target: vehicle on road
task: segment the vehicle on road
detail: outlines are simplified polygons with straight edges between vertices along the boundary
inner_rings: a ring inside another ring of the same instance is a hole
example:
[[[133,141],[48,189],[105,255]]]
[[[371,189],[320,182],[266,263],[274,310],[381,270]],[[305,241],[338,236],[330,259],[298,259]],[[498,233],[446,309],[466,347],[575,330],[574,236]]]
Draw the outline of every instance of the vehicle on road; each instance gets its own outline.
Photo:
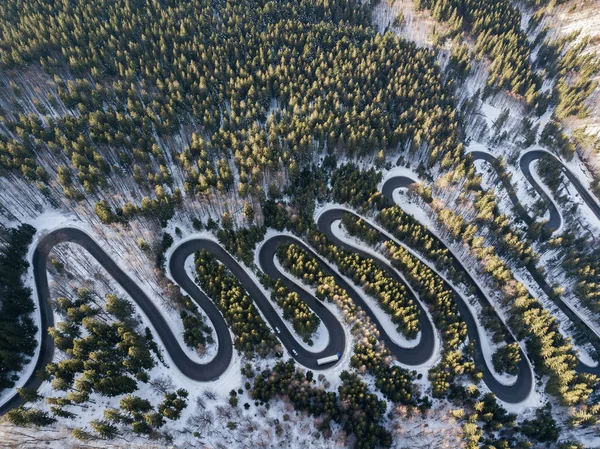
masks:
[[[322,365],[338,361],[341,357],[341,353],[339,351],[337,354],[326,357],[321,358],[317,360],[317,365],[321,366]]]
[[[291,351],[294,356],[298,356],[298,354],[296,350],[297,349],[292,349],[292,351]]]

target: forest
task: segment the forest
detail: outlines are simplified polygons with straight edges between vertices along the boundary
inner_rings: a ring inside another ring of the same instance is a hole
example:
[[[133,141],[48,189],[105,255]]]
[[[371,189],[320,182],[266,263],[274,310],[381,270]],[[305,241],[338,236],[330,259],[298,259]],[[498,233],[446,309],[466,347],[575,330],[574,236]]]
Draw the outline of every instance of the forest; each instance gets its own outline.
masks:
[[[23,278],[29,266],[27,259],[27,250],[36,231],[32,226],[22,224],[19,228],[5,229],[0,229],[0,355],[0,391],[14,386],[18,376],[16,375],[35,352],[37,327],[30,316],[35,308],[31,289],[24,284]]]
[[[106,408],[103,412],[103,418],[90,421],[91,430],[75,427],[72,431],[73,436],[83,441],[99,438],[114,439],[127,429],[139,434],[158,436],[158,432],[167,419],[176,421],[187,404],[188,392],[182,389],[170,392],[164,391],[163,401],[155,407],[148,399],[133,395],[139,388],[139,382],[154,384],[159,394],[162,387],[150,379],[149,372],[157,363],[155,356],[163,363],[151,335],[147,330],[144,336],[136,322],[133,305],[127,300],[110,293],[103,298],[93,291],[80,287],[69,296],[56,298],[57,311],[64,319],[48,330],[56,347],[64,356],[61,361],[52,362],[46,366],[43,375],[50,382],[56,395],[44,397],[49,407],[49,412],[30,405],[21,406],[8,412],[7,417],[14,425],[50,425],[59,418],[75,419],[79,409],[97,401],[98,397],[114,397],[126,395],[120,400],[119,408]],[[18,391],[26,403],[36,403],[40,398],[35,390],[23,388]]]
[[[266,326],[251,299],[239,282],[211,253],[204,250],[195,254],[195,263],[199,284],[213,299],[222,312],[231,329],[235,336],[234,342],[235,348],[249,356],[256,354],[264,357],[275,352],[277,342],[271,330]]]
[[[2,17],[2,62],[7,69],[37,59],[55,79],[56,88],[35,113],[24,111],[7,115],[4,122],[8,132],[0,147],[0,160],[4,168],[18,170],[28,179],[43,183],[57,175],[66,196],[74,199],[104,187],[106,175],[124,170],[149,193],[172,182],[167,161],[172,159],[181,165],[186,177],[186,193],[204,195],[209,187],[225,190],[232,187],[231,168],[226,160],[231,156],[239,173],[238,192],[259,195],[262,172],[279,169],[294,172],[319,148],[339,148],[352,157],[409,144],[416,150],[423,145],[432,150],[429,159],[446,167],[459,163],[461,148],[456,135],[456,117],[452,107],[452,95],[430,53],[389,35],[379,36],[363,26],[353,5],[340,2],[323,15],[323,5],[284,3],[285,7],[273,9],[271,2],[235,6],[231,4],[221,6],[228,14],[209,15],[210,5],[192,1],[166,9],[162,21],[155,25],[150,18],[159,12],[154,4],[115,2],[105,9],[76,4],[65,11],[53,11],[61,20],[45,23],[43,2],[33,2],[17,18],[9,3]],[[166,154],[149,130],[160,136],[172,135],[182,126],[203,130],[192,135],[189,148],[176,155]],[[56,151],[60,162],[54,175],[33,163],[46,151]],[[122,214],[99,211],[108,222],[136,214],[136,208],[121,204]],[[133,33],[145,36],[142,43],[113,55],[120,42],[133,41]],[[337,16],[345,17],[353,9],[357,24],[349,27],[334,27]],[[64,105],[64,112],[57,118],[46,114],[51,102]],[[183,37],[195,21],[203,33],[188,41]],[[242,21],[248,37],[241,43],[237,38]],[[83,193],[70,183],[76,178],[86,189]],[[132,7],[150,11],[146,16],[133,14]],[[276,103],[276,114],[267,114],[273,98]],[[394,68],[375,74],[381,63]],[[61,66],[76,76],[65,80]],[[217,156],[217,168],[207,162]],[[15,90],[22,96],[24,91],[16,85]],[[70,25],[76,21],[84,27]],[[92,77],[77,77],[89,73]]]
[[[598,57],[589,49],[598,43],[581,31],[559,36],[549,17],[564,1],[413,0],[408,2],[341,0],[109,0],[104,2],[7,0],[0,4],[0,325],[0,392],[15,390],[17,402],[0,421],[28,429],[67,429],[73,442],[134,441],[177,447],[286,447],[294,444],[363,448],[400,447],[417,419],[424,448],[432,430],[455,432],[444,444],[473,448],[581,447],[574,437],[599,430],[598,367],[584,367],[600,348],[592,325],[600,308],[600,269],[593,227],[584,227],[566,189],[568,169],[578,163],[591,138],[577,124],[591,118],[598,86]],[[223,355],[222,341],[233,341],[231,363],[202,384],[179,370],[160,331],[134,296],[102,281],[101,269],[81,276],[80,265],[51,254],[48,266],[54,326],[39,329],[30,278],[30,246],[61,222],[87,232],[143,290],[172,331],[184,359],[199,370]],[[548,205],[516,168],[527,150],[548,150],[532,167],[559,206],[561,229],[550,229],[544,219]],[[48,334],[56,356],[31,376],[44,388],[14,388],[36,353],[38,330]],[[429,322],[437,340],[424,364],[404,364],[393,346],[419,345]],[[178,249],[194,240],[207,242],[223,251],[194,250],[176,278],[172,262]],[[263,273],[260,251],[277,236],[290,238],[272,255],[282,278]],[[328,340],[341,342],[330,366],[315,363]],[[494,157],[491,177],[468,151],[480,147]],[[211,316],[178,278],[196,285],[217,314]],[[385,183],[404,176],[412,182],[391,193]],[[343,208],[326,230],[319,217]],[[287,326],[283,336],[268,312],[272,309]],[[531,396],[520,390],[531,364]],[[28,224],[57,212],[40,231]],[[331,314],[343,329],[335,336],[325,314]],[[234,259],[240,271],[223,262],[223,254]],[[215,323],[215,316],[223,321],[227,339]]]

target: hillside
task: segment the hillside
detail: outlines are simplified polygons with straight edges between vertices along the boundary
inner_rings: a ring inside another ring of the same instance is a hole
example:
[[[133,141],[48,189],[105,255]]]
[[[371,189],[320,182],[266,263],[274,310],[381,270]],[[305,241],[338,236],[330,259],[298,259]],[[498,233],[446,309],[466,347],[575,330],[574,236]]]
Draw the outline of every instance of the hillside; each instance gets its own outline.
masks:
[[[598,392],[600,371],[600,126],[600,26],[595,15],[598,1],[352,0],[246,0],[239,2],[202,0],[6,1],[0,6],[0,186],[0,426],[7,447],[343,447],[600,448]]]

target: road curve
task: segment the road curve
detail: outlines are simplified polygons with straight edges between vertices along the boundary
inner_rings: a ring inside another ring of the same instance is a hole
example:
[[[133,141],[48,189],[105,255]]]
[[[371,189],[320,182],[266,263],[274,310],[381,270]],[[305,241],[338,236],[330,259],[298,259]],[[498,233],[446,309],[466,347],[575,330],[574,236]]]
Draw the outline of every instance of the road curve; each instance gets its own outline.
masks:
[[[329,336],[329,342],[326,348],[318,353],[311,352],[300,346],[277,315],[281,332],[279,336],[283,343],[289,348],[295,348],[298,354],[295,358],[301,364],[312,369],[322,369],[327,368],[331,365],[319,366],[315,362],[319,358],[345,352],[346,343],[344,329],[336,317],[323,303],[280,272],[274,262],[278,246],[285,243],[302,244],[299,240],[287,235],[277,235],[266,239],[258,250],[258,259],[259,265],[263,272],[273,279],[282,281],[287,288],[297,293],[302,301],[306,303],[313,312],[317,314],[328,330]]]
[[[544,150],[532,150],[523,154],[520,160],[520,165],[530,183],[540,192],[550,208],[551,220],[545,223],[544,227],[549,233],[561,226],[562,218],[555,205],[531,175],[530,168],[532,162],[545,155],[552,157],[561,164],[566,174],[591,209],[600,218],[600,208],[591,195],[572,172],[568,170],[564,164],[552,154]],[[530,267],[526,268],[538,284],[568,318],[579,326],[580,332],[593,344],[596,349],[600,351],[600,337],[571,305],[559,298],[555,299],[553,289],[542,276]],[[533,222],[519,202],[511,186],[505,186],[518,213],[525,222],[530,226]],[[495,168],[499,161],[491,154],[479,151],[472,151],[473,158],[488,161]],[[600,375],[600,369],[592,368],[586,365],[580,364],[579,370],[583,372],[591,372]]]
[[[498,381],[494,376],[488,366],[484,356],[478,329],[475,319],[461,294],[440,275],[436,270],[432,268],[438,275],[446,288],[452,291],[457,302],[458,310],[467,325],[469,341],[474,342],[474,351],[473,358],[477,368],[483,372],[483,381],[494,394],[504,402],[517,403],[526,399],[533,388],[533,376],[532,369],[525,354],[520,348],[521,361],[518,366],[519,370],[516,380],[512,385],[506,385]],[[340,220],[344,214],[349,213],[363,220],[368,228],[376,230],[380,235],[383,242],[389,238],[383,234],[365,218],[344,208],[336,208],[324,212],[319,218],[319,228],[337,245],[362,254],[364,251],[338,239],[331,231],[331,223],[336,220]],[[386,183],[390,186],[406,187],[407,180],[413,181],[404,176],[394,182]],[[475,283],[474,284],[478,290],[477,295],[483,306],[491,306],[487,298]],[[395,271],[386,264],[382,264],[389,273]],[[515,341],[511,336],[507,343]],[[495,317],[502,323],[498,315]],[[391,190],[387,189],[388,195]]]
[[[186,259],[196,251],[206,250],[216,256],[221,263],[231,271],[252,299],[273,330],[278,327],[279,331],[276,335],[297,362],[310,369],[317,370],[327,368],[331,365],[321,366],[317,365],[317,359],[323,357],[335,354],[339,352],[343,353],[345,348],[345,335],[342,327],[333,314],[321,304],[313,301],[307,301],[309,306],[319,317],[327,328],[329,335],[328,345],[321,352],[313,352],[298,344],[297,340],[288,329],[284,322],[258,284],[248,274],[245,268],[215,241],[208,239],[192,239],[181,243],[174,251],[169,262],[170,271],[173,279],[193,297],[201,294],[209,303],[201,306],[206,312],[210,307],[221,317],[220,313],[214,304],[198,287],[189,277],[183,268]],[[232,346],[230,342],[224,355],[225,365],[223,371],[228,366],[231,356]],[[216,358],[221,358],[221,346],[219,341],[219,352]],[[291,350],[296,349],[297,355],[292,355]],[[300,297],[304,300],[310,299],[305,296]],[[212,315],[208,316],[212,321]],[[267,240],[266,245],[271,241]]]
[[[553,232],[560,228],[562,221],[562,217],[556,205],[546,192],[533,176],[531,172],[531,164],[535,161],[546,155],[553,158],[556,162],[560,163],[565,175],[573,185],[591,211],[600,219],[600,204],[595,200],[593,196],[583,185],[575,174],[567,168],[565,164],[553,154],[544,150],[531,150],[522,154],[519,160],[519,167],[528,181],[544,201],[548,208],[550,216],[549,220],[544,225],[544,229],[549,232]],[[513,189],[505,185],[507,191],[510,199],[516,208],[519,215],[528,225],[532,224],[531,218],[520,203]],[[497,158],[488,152],[474,150],[470,152],[474,160],[483,160],[489,163],[496,169],[499,162]]]
[[[592,329],[576,314],[571,309],[561,298],[554,302],[574,323],[578,324],[580,331],[593,343],[595,348],[599,346],[598,338]],[[387,179],[384,183],[382,189],[383,195],[390,204],[394,204],[393,195],[394,190],[398,188],[406,188],[417,182],[412,179],[405,176],[397,176]],[[493,306],[469,273],[456,256],[449,250],[456,268],[462,270],[468,277],[472,285],[476,287],[476,293],[479,299],[490,306],[496,315],[498,316]],[[544,278],[539,276],[528,267],[526,267],[532,276],[545,293],[552,298],[553,296],[553,288],[546,282]],[[585,364],[579,361],[575,371],[582,373],[589,373],[600,377],[600,364],[594,367]],[[430,236],[438,241],[442,248],[448,248],[435,234],[430,233]],[[537,158],[544,154],[550,154],[540,150],[536,155]],[[520,370],[519,379],[523,370],[523,366],[519,366]],[[522,363],[524,358],[522,353]]]
[[[391,268],[385,261],[375,257],[371,254],[340,239],[333,233],[331,228],[334,222],[341,219],[346,210],[342,209],[330,209],[318,216],[317,225],[320,231],[336,246],[349,252],[355,253],[365,258],[370,259],[388,274],[394,280],[405,287],[407,295],[419,311],[419,326],[421,334],[419,345],[409,348],[400,346],[393,342],[381,325],[376,316],[366,304],[361,306],[376,325],[385,344],[401,363],[411,366],[421,365],[430,359],[435,349],[435,341],[436,337],[433,324],[430,320],[420,301],[418,300],[410,287],[395,269]]]
[[[65,242],[76,243],[88,251],[132,298],[147,316],[177,368],[189,378],[199,381],[212,381],[226,370],[232,358],[233,348],[230,332],[223,317],[214,304],[189,277],[185,270],[185,260],[196,251],[204,249],[214,254],[237,278],[255,302],[271,326],[280,328],[279,338],[288,351],[295,349],[298,355],[293,358],[309,369],[321,369],[316,363],[317,358],[344,351],[346,342],[342,326],[326,307],[280,272],[274,263],[277,246],[282,243],[293,243],[301,246],[312,254],[321,265],[368,315],[378,328],[386,345],[401,363],[414,366],[422,364],[430,358],[434,348],[433,328],[418,301],[413,301],[420,309],[421,342],[415,348],[404,348],[394,343],[384,330],[373,312],[356,291],[315,253],[299,240],[287,235],[276,235],[264,242],[259,254],[259,264],[268,275],[282,281],[299,295],[320,318],[329,331],[328,347],[316,354],[300,346],[262,291],[239,263],[217,243],[208,239],[194,239],[183,242],[175,249],[169,261],[169,269],[174,279],[204,311],[213,324],[217,335],[218,353],[212,361],[202,364],[192,361],[180,346],[160,312],[139,286],[123,271],[89,235],[75,227],[54,230],[40,239],[33,255],[33,270],[40,310],[42,332],[39,355],[33,372],[23,386],[37,390],[42,381],[37,375],[53,359],[54,345],[46,330],[54,324],[47,275],[47,257],[54,245]],[[518,378],[514,385],[508,386],[499,383],[490,372],[484,359],[474,319],[459,293],[444,281],[455,294],[460,312],[467,324],[470,340],[475,342],[474,360],[483,374],[484,383],[504,402],[519,402],[526,398],[533,384],[532,370],[525,356],[522,352]],[[551,218],[546,225],[550,229],[558,229],[561,218],[554,204],[531,175],[530,163],[549,153],[542,150],[534,150],[524,153],[520,160],[520,167],[531,184],[551,207]],[[348,210],[338,209],[322,214],[318,226],[336,245],[373,259],[395,279],[403,284],[402,279],[387,265],[356,248],[336,238],[331,231],[331,224]],[[566,175],[594,214],[600,219],[600,206],[572,172],[561,162]],[[382,193],[390,202],[395,189],[409,186],[416,181],[406,176],[395,176],[386,180],[382,187]],[[493,308],[470,274],[457,258],[452,259],[470,279],[480,300]],[[0,415],[24,402],[16,393],[0,407]],[[600,375],[600,366],[592,367],[579,363],[577,371]],[[494,163],[488,153],[474,151],[472,157]],[[551,289],[542,278],[540,285],[546,292]],[[445,244],[432,234],[445,249]]]
[[[548,207],[549,213],[549,220],[544,223],[544,230],[551,233],[560,228],[562,222],[562,218],[554,202],[548,196],[544,190],[537,184],[530,171],[530,164],[533,160],[527,162],[521,159],[521,169],[529,182],[542,198]],[[507,185],[502,177],[499,176],[502,183],[509,196],[509,198],[513,204],[519,217],[529,226],[534,222],[520,202],[511,185]],[[482,160],[488,162],[498,173],[498,168],[500,161],[493,155],[487,152],[474,150],[468,153],[473,157],[473,160]]]
[[[89,235],[77,228],[64,228],[53,231],[41,238],[34,252],[33,259],[33,272],[40,309],[42,334],[40,353],[33,373],[25,383],[25,387],[37,389],[43,381],[35,374],[43,371],[45,366],[53,360],[54,344],[47,331],[48,327],[55,325],[50,298],[47,274],[47,256],[56,244],[68,242],[77,244],[87,251],[131,297],[149,319],[174,363],[182,373],[193,380],[202,381],[211,381],[225,371],[232,357],[232,341],[225,320],[210,299],[196,287],[187,276],[184,265],[186,257],[204,245],[207,250],[212,251],[214,242],[207,240],[198,240],[185,243],[176,249],[177,257],[171,259],[170,269],[180,282],[185,277],[188,282],[184,282],[187,292],[207,314],[211,320],[217,335],[219,354],[212,360],[204,364],[196,363],[189,358],[179,344],[161,313],[136,282],[131,279]],[[17,393],[0,407],[0,415],[11,409],[23,403]],[[219,247],[222,253],[227,253]],[[217,258],[222,254],[216,253]]]
[[[316,354],[298,346],[295,340],[260,288],[237,261],[215,241],[208,239],[192,239],[184,242],[176,247],[169,261],[169,269],[173,278],[202,309],[211,321],[217,337],[218,353],[212,360],[206,363],[197,363],[190,359],[182,348],[159,310],[145,293],[112,259],[87,233],[75,228],[63,228],[51,232],[40,239],[33,253],[33,272],[39,304],[42,330],[39,355],[33,372],[25,382],[24,387],[38,389],[43,380],[36,374],[43,371],[46,365],[53,360],[54,348],[53,341],[46,330],[54,324],[54,320],[47,275],[47,259],[50,252],[55,245],[68,242],[77,244],[87,251],[127,293],[133,299],[150,321],[161,340],[172,361],[183,374],[190,379],[203,382],[214,380],[226,370],[232,358],[233,346],[229,329],[222,315],[211,299],[206,296],[188,275],[185,269],[185,260],[197,251],[206,250],[210,252],[234,274],[255,302],[272,327],[279,327],[281,333],[277,335],[289,351],[295,347],[299,355],[294,357],[300,363],[310,369],[324,369],[316,364],[317,357],[343,352],[345,345],[345,336],[341,325],[326,308],[317,311],[328,328],[330,341],[326,349]],[[0,415],[24,403],[16,391],[0,408]]]
[[[529,170],[530,163],[546,155],[555,159],[555,161],[561,164],[564,173],[580,195],[586,204],[600,221],[600,204],[596,201],[594,197],[584,186],[575,174],[567,168],[565,164],[553,154],[544,150],[532,150],[524,153],[519,161],[521,169],[527,177],[529,181],[535,187],[539,188],[536,182],[530,178],[525,170],[525,166]]]
[[[393,193],[396,189],[401,188],[407,188],[416,183],[416,181],[409,177],[405,176],[394,176],[387,179],[382,186],[381,191],[384,197],[387,198],[390,203],[393,204]]]
[[[499,172],[500,162],[495,156],[487,152],[474,150],[469,152],[474,161],[481,160],[488,162],[497,173],[500,180],[509,196],[509,198],[513,204],[519,217],[529,226],[535,222],[529,215],[519,200],[512,186]],[[545,229],[551,232],[551,230],[547,221],[544,225]],[[552,211],[550,211],[551,215]]]
[[[547,152],[534,150],[524,153],[519,160],[519,165],[521,170],[528,181],[540,196],[546,203],[550,213],[550,218],[546,224],[545,229],[552,231],[559,229],[562,223],[562,218],[554,202],[540,185],[536,181],[531,172],[531,166],[532,162],[538,159]]]
[[[336,284],[345,290],[354,303],[363,309],[380,332],[380,339],[384,341],[385,345],[397,358],[400,363],[409,366],[418,366],[429,360],[433,354],[435,346],[435,338],[432,325],[428,320],[422,309],[419,320],[422,334],[419,344],[411,348],[402,347],[395,343],[385,330],[375,314],[355,288],[351,285],[326,263],[322,257],[297,238],[287,235],[278,235],[269,239],[261,248],[259,255],[259,263],[264,272],[274,279],[281,279],[287,287],[295,291],[299,294],[307,296],[304,300],[310,305],[313,310],[318,310],[318,306],[325,308],[318,300],[309,295],[293,281],[280,272],[274,263],[277,247],[284,244],[293,244],[308,252],[319,264],[322,270],[328,275],[334,277]],[[329,228],[329,234],[332,220],[323,226]],[[395,279],[404,284],[401,279],[395,275]],[[412,300],[419,306],[418,301]],[[341,326],[339,332],[343,332]],[[316,306],[311,305],[316,302]]]
[[[552,157],[557,162],[561,164],[564,173],[573,185],[592,212],[600,219],[600,206],[593,196],[583,185],[575,174],[567,168],[565,164],[553,154],[545,150],[531,150],[524,153],[519,160],[519,164],[521,169],[529,181],[540,195],[546,198],[546,202],[550,205],[555,208],[554,202],[549,200],[547,196],[541,187],[531,175],[530,168],[532,162],[544,156]],[[596,349],[600,351],[600,338],[596,333],[575,311],[571,306],[560,298],[554,302],[569,319],[578,325],[580,330]],[[532,275],[538,284],[549,297],[553,299],[553,288],[548,284],[544,278],[538,276],[530,270],[529,270]],[[600,364],[595,367],[591,367],[585,364],[580,361],[575,369],[579,372],[590,373],[600,377]]]

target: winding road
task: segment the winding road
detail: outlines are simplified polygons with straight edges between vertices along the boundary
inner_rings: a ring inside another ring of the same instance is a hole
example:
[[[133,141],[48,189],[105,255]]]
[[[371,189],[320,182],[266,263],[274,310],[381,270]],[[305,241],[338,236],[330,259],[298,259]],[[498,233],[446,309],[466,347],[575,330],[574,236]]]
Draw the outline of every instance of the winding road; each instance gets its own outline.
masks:
[[[251,297],[273,329],[280,328],[277,335],[288,351],[295,349],[297,353],[294,358],[307,368],[315,370],[328,368],[317,364],[317,358],[345,351],[345,335],[341,324],[330,311],[317,300],[304,293],[301,298],[306,300],[328,329],[329,341],[325,349],[317,353],[312,352],[301,346],[287,328],[269,300],[243,267],[223,248],[214,240],[201,238],[186,240],[176,247],[169,260],[169,270],[174,280],[198,305],[207,315],[215,329],[218,351],[217,355],[208,363],[198,363],[190,359],[184,351],[159,310],[145,293],[87,233],[75,228],[63,228],[51,232],[40,239],[33,254],[33,271],[40,308],[42,335],[39,355],[33,372],[24,384],[25,388],[38,389],[43,380],[36,374],[42,372],[45,366],[53,360],[54,344],[47,331],[54,323],[47,274],[47,256],[55,245],[68,242],[78,244],[94,258],[137,304],[150,321],[174,364],[188,378],[203,382],[215,380],[229,367],[233,352],[233,344],[227,323],[213,301],[206,296],[188,275],[185,268],[185,260],[197,251],[205,250],[211,253],[233,273]],[[24,402],[16,393],[0,406],[0,415]],[[276,244],[266,246],[271,252],[271,260],[275,256]]]
[[[290,243],[300,246],[311,254],[327,274],[333,276],[337,284],[346,290],[351,299],[364,310],[378,329],[386,346],[403,365],[418,366],[430,360],[435,350],[435,330],[422,305],[395,269],[383,258],[379,258],[348,242],[340,239],[332,232],[331,226],[347,213],[355,213],[341,207],[328,210],[319,216],[317,226],[336,246],[373,260],[395,280],[406,287],[407,293],[420,311],[419,319],[421,339],[415,347],[400,346],[389,336],[373,311],[354,287],[327,264],[324,259],[300,240],[289,235],[278,234],[265,240],[259,250],[258,259],[262,270],[272,278],[279,279],[290,289],[296,292],[319,317],[329,333],[328,345],[320,352],[312,352],[299,344],[260,287],[242,266],[214,240],[197,238],[184,241],[175,248],[169,260],[169,270],[175,282],[193,299],[209,318],[215,330],[219,354],[206,363],[198,363],[189,358],[158,309],[145,293],[87,233],[75,228],[63,228],[51,232],[40,239],[34,251],[32,265],[40,311],[42,332],[39,355],[32,373],[23,386],[36,390],[43,382],[38,375],[53,358],[55,345],[46,330],[54,324],[47,274],[47,258],[52,248],[58,244],[68,242],[77,244],[87,251],[132,298],[150,321],[174,364],[188,378],[202,382],[215,380],[229,367],[233,353],[232,338],[226,322],[212,300],[205,295],[185,271],[185,261],[197,251],[205,250],[211,253],[233,273],[251,297],[271,327],[279,329],[277,336],[290,353],[295,350],[294,359],[305,367],[315,370],[329,367],[316,365],[318,358],[346,351],[346,342],[344,329],[333,313],[320,301],[279,270],[274,261],[278,245]],[[447,288],[453,291],[461,315],[467,324],[469,339],[475,343],[474,361],[483,374],[483,381],[498,398],[506,402],[516,403],[525,399],[533,388],[533,373],[526,355],[521,351],[518,379],[511,385],[505,385],[494,377],[485,360],[476,321],[459,292],[438,273]],[[528,180],[551,207],[551,218],[546,225],[550,230],[560,227],[561,218],[554,204],[532,177],[529,166],[533,161],[548,153],[540,150],[526,152],[520,159],[520,166]],[[386,180],[382,187],[382,194],[391,202],[395,189],[408,187],[416,181],[406,176],[396,176]],[[566,175],[594,213],[600,218],[600,207],[575,176],[563,165]],[[496,313],[490,301],[456,256],[450,251],[453,262],[469,279],[482,306],[490,307]],[[1,414],[24,403],[16,392],[0,408]],[[494,164],[498,162],[491,154],[474,150],[473,159],[482,159]],[[600,375],[600,366],[593,368],[579,363],[577,370]],[[361,217],[369,227],[378,231],[384,238],[392,238],[375,225]],[[539,285],[548,293],[550,286],[542,279]],[[447,247],[432,233],[443,249]],[[518,205],[518,198],[510,198]],[[508,340],[515,341],[511,334]]]
[[[600,348],[600,338],[596,333],[572,308],[569,304],[558,298],[554,302],[569,319],[578,325],[579,329],[594,346],[596,348]],[[434,234],[429,231],[429,236],[436,240],[442,249],[448,249],[455,267],[465,273],[478,298],[482,304],[491,307],[498,320],[500,320],[494,307],[466,268],[460,261],[456,255]],[[384,196],[389,203],[394,204],[393,193],[397,188],[407,188],[416,181],[409,177],[405,176],[396,176],[390,178],[385,181],[382,187],[382,192]],[[549,298],[554,298],[553,289],[547,282],[529,267],[525,267]],[[593,367],[579,361],[575,371],[583,373],[589,373],[600,377],[600,364]],[[517,383],[525,382],[529,382],[527,373],[522,379],[525,367],[521,364],[519,367],[519,375]],[[471,314],[469,310],[466,314],[459,309],[469,328],[469,337],[471,340],[471,325],[467,316]],[[459,300],[459,304],[464,301],[451,285],[446,286],[455,291],[456,296]],[[490,379],[491,385],[486,379],[484,370],[484,380],[487,386],[493,385],[495,378]],[[545,154],[550,154],[544,151],[540,151],[536,154],[538,158]],[[522,363],[526,357],[520,348]],[[506,391],[505,393],[512,397],[512,392]],[[517,401],[505,400],[508,402],[519,402]],[[497,392],[490,387],[495,394]],[[394,240],[399,243],[397,240],[391,237]]]
[[[540,184],[536,180],[533,176],[531,170],[531,164],[539,159],[543,155],[548,153],[541,151],[530,151],[523,154],[519,160],[519,165],[522,172],[528,181],[546,204],[548,208],[550,216],[549,220],[544,225],[545,229],[551,232],[558,230],[562,224],[562,217],[556,205]]]
[[[600,221],[600,204],[588,190],[583,185],[576,175],[559,159],[550,152],[543,150],[532,150],[523,154],[519,162],[521,169],[529,181],[535,187],[541,188],[532,177],[528,176],[529,167],[532,162],[546,155],[552,157],[557,162],[561,164],[563,171],[565,175],[573,185],[586,204],[594,214]]]
[[[178,247],[170,261],[170,269],[177,281],[206,313],[213,324],[216,333],[219,355],[206,364],[200,364],[191,360],[181,347],[169,326],[153,302],[144,292],[87,233],[75,228],[64,228],[53,231],[41,238],[33,254],[33,272],[40,309],[42,334],[41,340],[40,353],[33,372],[23,386],[37,390],[42,381],[36,374],[42,371],[46,365],[52,361],[54,352],[54,344],[47,331],[54,323],[47,274],[47,258],[52,248],[58,244],[68,242],[77,244],[87,251],[132,298],[151,322],[169,355],[179,370],[189,378],[199,381],[209,381],[220,375],[228,367],[232,357],[232,340],[226,322],[214,304],[187,276],[184,265],[186,258],[196,250],[205,249],[226,260],[227,252],[213,241],[200,239],[186,242]],[[0,407],[0,415],[11,409],[23,403],[21,398],[16,394]]]
[[[480,336],[476,320],[462,295],[445,278],[435,267],[425,261],[409,247],[371,223],[366,219],[348,210],[342,208],[328,211],[320,217],[325,223],[340,220],[344,214],[350,213],[356,217],[362,219],[369,229],[374,229],[380,233],[382,241],[392,239],[395,243],[405,247],[436,273],[444,283],[444,287],[452,291],[457,304],[459,313],[467,325],[469,341],[474,342],[475,348],[473,358],[477,367],[483,374],[483,381],[498,398],[509,403],[517,403],[526,399],[533,387],[533,373],[532,368],[525,353],[519,348],[521,360],[518,366],[518,375],[513,385],[507,385],[498,381],[488,366],[484,356],[481,341],[486,336]],[[439,238],[430,232],[431,237],[437,240],[441,248],[448,250],[455,268],[460,270],[467,276],[482,307],[488,307],[494,314],[494,318],[506,328],[492,304],[488,298],[468,271]],[[393,203],[393,192],[399,188],[407,188],[416,181],[406,176],[394,176],[385,181],[382,188],[382,193],[388,202]],[[322,229],[332,241],[339,245],[349,246],[349,250],[357,251],[359,249],[349,245],[336,237],[331,231],[327,232]],[[514,337],[509,331],[507,343],[517,342]]]
[[[549,211],[549,218],[544,224],[544,230],[551,233],[559,229],[562,223],[562,218],[555,204],[542,187],[537,183],[530,170],[530,166],[533,161],[540,157],[535,157],[527,156],[527,152],[520,160],[520,167],[528,181],[545,202]],[[496,171],[519,217],[529,226],[535,222],[530,216],[519,200],[510,182],[504,179],[499,170],[500,162],[495,156],[487,152],[474,150],[469,153],[472,156],[474,161],[481,160],[488,162]]]
[[[544,156],[552,157],[556,162],[560,163],[565,175],[573,185],[586,204],[600,221],[600,205],[593,196],[583,185],[576,175],[559,159],[548,151],[536,149],[524,152],[519,159],[519,167],[523,174],[534,189],[547,205],[549,212],[549,219],[544,225],[544,229],[551,233],[559,229],[562,224],[562,217],[553,199],[548,195],[546,191],[537,181],[534,177],[531,171],[531,164]],[[472,155],[474,160],[482,160],[490,163],[497,172],[520,218],[529,225],[533,223],[532,219],[521,204],[512,186],[506,184],[504,179],[498,171],[501,162],[493,155],[487,152],[475,150],[468,153]]]
[[[422,335],[418,345],[409,348],[398,345],[387,333],[374,312],[363,299],[356,289],[326,263],[322,257],[297,238],[287,235],[278,235],[268,239],[259,251],[259,263],[264,272],[274,279],[280,279],[290,289],[297,292],[308,304],[313,310],[318,310],[314,303],[320,301],[307,294],[305,290],[278,269],[274,262],[275,251],[278,245],[293,244],[308,252],[319,264],[322,270],[329,276],[333,276],[337,285],[344,289],[353,302],[363,309],[380,332],[380,338],[384,341],[385,345],[397,358],[400,363],[409,366],[416,366],[421,365],[429,360],[433,354],[435,346],[435,337],[432,323],[427,318],[419,302],[414,300],[412,293],[408,293],[421,311],[419,321]],[[331,232],[331,220],[324,224],[323,233]],[[394,272],[393,277],[401,284],[405,283]],[[361,249],[354,252],[362,253]],[[371,257],[369,254],[364,257]]]
[[[550,220],[544,224],[544,228],[551,233],[560,227],[562,223],[562,218],[554,202],[531,174],[531,164],[536,160],[546,155],[554,158],[556,162],[560,163],[566,176],[572,183],[593,213],[600,219],[600,206],[579,180],[576,175],[572,172],[557,158],[552,154],[544,150],[531,150],[524,153],[519,160],[520,167],[527,179],[548,205],[550,213]],[[553,287],[537,272],[530,267],[526,268],[544,292],[571,321],[578,325],[579,332],[600,352],[600,336],[589,324],[587,318],[568,303],[555,296]],[[518,201],[511,185],[504,185],[519,215],[530,226],[534,222]],[[500,161],[489,153],[481,151],[470,151],[474,159],[484,160],[490,163],[494,169],[498,170]],[[600,369],[592,368],[586,365],[580,364],[580,371],[591,372],[600,375]],[[504,184],[504,180],[498,171],[499,176]]]

